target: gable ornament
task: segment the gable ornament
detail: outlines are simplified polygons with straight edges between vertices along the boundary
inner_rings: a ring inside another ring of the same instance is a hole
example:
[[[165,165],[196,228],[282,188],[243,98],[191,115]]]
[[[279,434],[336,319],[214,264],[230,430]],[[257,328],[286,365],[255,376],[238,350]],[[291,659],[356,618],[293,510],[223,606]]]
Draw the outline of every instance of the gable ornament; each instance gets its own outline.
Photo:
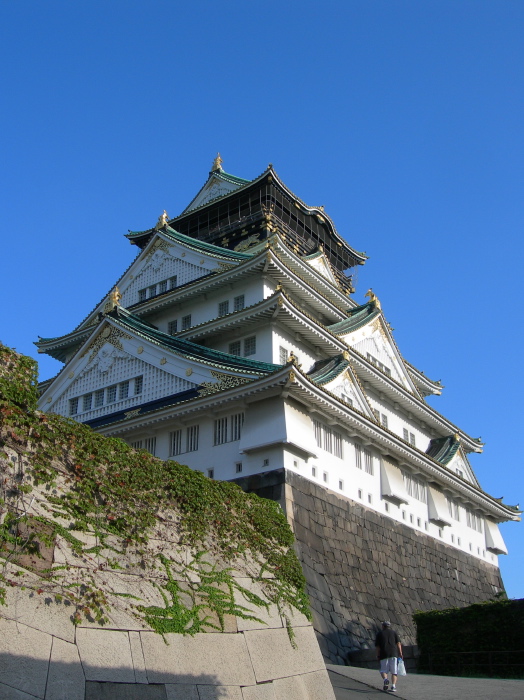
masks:
[[[364,296],[369,297],[370,303],[373,303],[378,310],[381,310],[381,305],[379,300],[372,290],[372,288],[370,288]]]
[[[155,230],[159,230],[167,226],[169,217],[167,211],[164,209],[163,213],[160,216],[155,226]]]

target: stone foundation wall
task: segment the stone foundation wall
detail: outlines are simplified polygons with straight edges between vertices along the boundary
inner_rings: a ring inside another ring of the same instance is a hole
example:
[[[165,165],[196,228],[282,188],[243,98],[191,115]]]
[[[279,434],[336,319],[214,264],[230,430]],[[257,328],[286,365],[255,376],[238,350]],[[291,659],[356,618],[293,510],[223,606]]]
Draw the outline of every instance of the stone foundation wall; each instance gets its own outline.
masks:
[[[494,594],[503,589],[499,569],[384,516],[358,503],[334,493],[292,472],[275,471],[236,481],[243,488],[279,502],[285,510],[296,537],[296,548],[307,581],[315,629],[323,655],[331,663],[346,663],[353,653],[374,647],[374,639],[381,620],[389,619],[406,645],[416,644],[416,632],[412,618],[413,611],[464,606],[492,598]]]

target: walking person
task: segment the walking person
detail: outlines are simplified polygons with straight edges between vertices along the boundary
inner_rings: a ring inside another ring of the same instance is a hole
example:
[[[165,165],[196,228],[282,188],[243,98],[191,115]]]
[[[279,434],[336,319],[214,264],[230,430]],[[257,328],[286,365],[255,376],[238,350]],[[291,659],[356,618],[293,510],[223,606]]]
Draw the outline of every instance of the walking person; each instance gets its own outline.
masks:
[[[384,682],[383,689],[385,691],[395,692],[398,672],[398,658],[403,658],[402,646],[396,631],[392,629],[390,621],[383,621],[381,630],[376,637],[375,644],[378,658],[380,662],[380,672]],[[387,675],[391,673],[391,686]]]

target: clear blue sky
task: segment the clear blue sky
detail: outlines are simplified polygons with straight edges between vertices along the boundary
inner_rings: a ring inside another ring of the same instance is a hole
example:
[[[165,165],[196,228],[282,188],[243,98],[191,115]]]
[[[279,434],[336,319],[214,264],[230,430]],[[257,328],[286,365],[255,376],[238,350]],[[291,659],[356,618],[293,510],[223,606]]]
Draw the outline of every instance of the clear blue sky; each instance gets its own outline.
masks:
[[[447,387],[433,405],[472,435],[486,441],[485,453],[471,460],[484,489],[511,504],[524,503],[524,480],[520,444],[523,396],[521,283],[523,278],[524,90],[524,2],[509,0],[342,0],[338,2],[157,1],[33,2],[0,0],[0,51],[2,248],[0,339],[23,353],[35,356],[34,339],[68,332],[100,301],[135,254],[123,234],[152,226],[164,208],[173,216],[179,213],[203,184],[217,150],[223,154],[225,170],[246,178],[256,177],[271,161],[287,185],[310,205],[324,205],[344,238],[371,258],[359,271],[356,298],[361,303],[369,285],[378,294],[404,357]],[[511,555],[500,559],[509,597],[524,597],[524,543],[521,523],[502,527]],[[57,373],[60,364],[40,356],[41,379]]]

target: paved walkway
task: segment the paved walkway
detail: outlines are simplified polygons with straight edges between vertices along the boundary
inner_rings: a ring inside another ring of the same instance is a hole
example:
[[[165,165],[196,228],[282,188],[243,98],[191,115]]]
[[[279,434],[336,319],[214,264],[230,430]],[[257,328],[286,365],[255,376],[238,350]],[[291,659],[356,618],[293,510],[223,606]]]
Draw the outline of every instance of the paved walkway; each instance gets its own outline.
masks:
[[[404,700],[524,700],[524,680],[511,680],[462,678],[443,676],[409,674],[398,680],[396,693],[388,693],[388,695]],[[346,666],[327,665],[337,700],[373,700],[383,698],[387,695],[382,691],[382,681],[378,671]]]

